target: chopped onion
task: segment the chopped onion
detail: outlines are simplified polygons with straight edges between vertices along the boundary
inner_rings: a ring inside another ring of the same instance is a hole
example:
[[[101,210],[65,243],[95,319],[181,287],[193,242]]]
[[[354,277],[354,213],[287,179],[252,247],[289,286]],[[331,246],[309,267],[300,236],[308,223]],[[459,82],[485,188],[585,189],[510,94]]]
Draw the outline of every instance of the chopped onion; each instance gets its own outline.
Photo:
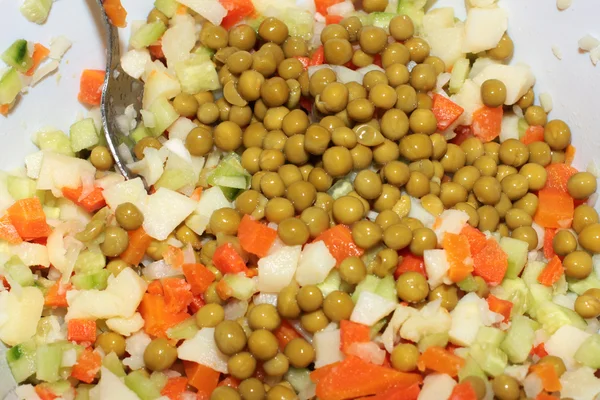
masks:
[[[438,75],[436,83],[436,90],[440,90],[449,83],[451,77],[451,73],[445,72],[439,75]]]
[[[319,70],[328,68],[333,70],[332,66],[328,64],[320,64],[322,65],[310,66],[309,66],[307,70],[308,72],[309,78],[312,77],[313,74]]]
[[[119,155],[123,160],[126,164],[130,164],[134,162],[134,160],[130,150],[125,143],[121,143],[117,148],[117,153],[118,151]]]
[[[513,109],[514,114],[520,118],[523,118],[524,116],[523,110],[517,105],[513,105],[512,109]]]
[[[311,344],[313,340],[313,336],[303,328],[299,320],[293,320],[289,322],[295,330],[306,340]]]
[[[224,308],[224,314],[226,320],[235,320],[239,318],[243,317],[248,309],[248,302],[243,300],[231,299]]]
[[[533,222],[532,227],[536,232],[538,240],[538,244],[535,249],[536,250],[540,250],[543,246],[545,233],[545,229],[539,225],[537,223]]]
[[[332,68],[336,74],[338,81],[345,84],[349,82],[356,82],[362,85],[363,79],[363,75],[359,72],[351,69],[344,66],[332,66]]]
[[[167,240],[167,244],[171,246],[179,248],[183,246],[183,243],[174,237],[169,237]]]
[[[525,378],[523,382],[523,386],[526,396],[530,398],[536,398],[538,394],[542,391],[543,385],[541,380],[536,373],[531,373]]]
[[[326,25],[324,22],[316,21],[314,25],[313,32],[313,36],[311,42],[312,45],[317,46],[321,45],[321,43],[320,36]]]
[[[598,193],[594,193],[588,198],[587,202],[587,206],[588,205],[591,207],[595,207],[598,197]]]
[[[60,61],[65,53],[71,48],[72,42],[64,36],[61,35],[55,38],[51,39],[50,44],[50,50],[49,57],[50,59]]]
[[[218,0],[178,0],[178,2],[190,8],[194,11],[202,16],[215,25],[220,25],[223,19],[227,15],[227,11],[221,4]]]
[[[355,355],[365,361],[378,365],[382,365],[385,359],[386,351],[382,349],[376,344],[374,342],[370,342],[358,343],[358,342],[351,345],[348,350],[349,354]]]
[[[270,304],[274,306],[278,305],[277,304],[278,295],[273,293],[260,293],[256,295],[255,294],[253,301],[255,305],[262,304]]]
[[[579,48],[584,51],[588,52],[600,46],[600,40],[597,39],[588,34],[579,39],[578,44]]]
[[[188,150],[185,146],[182,140],[178,139],[170,139],[164,143],[163,146],[170,150],[170,151],[189,163],[192,163],[190,154]]]
[[[548,113],[552,110],[553,106],[553,101],[551,95],[548,93],[542,93],[539,95],[539,99],[542,107],[546,113]]]
[[[376,70],[377,71],[379,71],[385,73],[385,70],[381,67],[378,66],[374,64],[373,64],[357,69],[356,72],[358,72],[362,74],[363,76],[367,74],[368,72]]]
[[[562,60],[562,52],[558,46],[557,45],[553,45],[551,48],[554,55],[558,60]]]
[[[196,257],[193,249],[191,245],[192,244],[187,243],[189,244],[183,249],[183,260],[184,264],[191,264],[196,263]]]
[[[118,129],[125,135],[128,136],[130,131],[136,128],[136,123],[137,113],[132,103],[125,108],[125,109],[123,114],[116,117],[116,121]]]
[[[155,119],[154,114],[149,111],[143,109],[139,111],[142,117],[142,120],[146,128],[154,128],[155,126]]]
[[[147,266],[143,269],[143,275],[150,279],[160,279],[168,277],[180,276],[183,275],[182,271],[171,266],[172,265],[167,264],[165,260],[160,260],[152,263]]]
[[[566,10],[568,8],[572,5],[572,0],[557,0],[556,4],[558,9],[562,11],[562,10]]]
[[[333,15],[345,17],[352,13],[355,9],[353,3],[350,1],[346,0],[346,1],[332,5],[332,6],[328,7],[327,11],[328,15]]]
[[[47,63],[46,63],[37,69],[34,72],[30,86],[34,86],[42,79],[53,72],[58,69],[59,61],[53,60]]]

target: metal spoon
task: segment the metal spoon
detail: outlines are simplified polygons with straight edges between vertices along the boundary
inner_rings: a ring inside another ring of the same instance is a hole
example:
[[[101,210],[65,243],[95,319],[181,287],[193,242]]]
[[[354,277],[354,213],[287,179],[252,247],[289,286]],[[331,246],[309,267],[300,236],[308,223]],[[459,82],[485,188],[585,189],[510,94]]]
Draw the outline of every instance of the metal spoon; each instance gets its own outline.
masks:
[[[124,114],[125,107],[132,105],[138,114],[142,106],[143,83],[124,72],[120,63],[120,46],[118,29],[111,24],[102,4],[103,0],[96,0],[106,29],[107,56],[106,61],[106,74],[102,92],[101,105],[101,112],[104,135],[110,151],[115,162],[115,167],[127,180],[136,177],[127,167],[117,148],[123,142],[124,136],[117,124],[117,117]]]

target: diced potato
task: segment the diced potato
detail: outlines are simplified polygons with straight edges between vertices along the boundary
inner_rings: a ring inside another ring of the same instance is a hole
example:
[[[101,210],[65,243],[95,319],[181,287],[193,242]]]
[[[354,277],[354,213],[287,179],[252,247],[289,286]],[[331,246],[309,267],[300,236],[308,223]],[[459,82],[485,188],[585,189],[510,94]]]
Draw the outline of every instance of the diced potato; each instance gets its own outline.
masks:
[[[464,53],[478,53],[490,49],[495,48],[506,31],[508,27],[508,16],[505,10],[501,8],[491,8],[487,9],[479,8],[471,8],[468,12],[465,27],[465,39],[463,49]]]
[[[156,99],[162,97],[168,99],[172,99],[182,91],[178,80],[167,72],[156,69],[149,73],[145,84],[142,105],[144,109],[149,109]]]
[[[272,292],[276,293],[288,285],[292,280],[296,271],[301,251],[301,246],[284,246],[277,251],[262,258],[258,262],[258,290],[262,292]]]
[[[144,216],[143,229],[152,237],[158,240],[165,240],[171,232],[193,212],[196,208],[198,203],[190,198],[172,190],[164,188],[159,188],[155,193],[149,196],[147,203],[142,209]]]
[[[313,284],[317,284],[323,282],[331,270],[335,267],[336,261],[334,257],[330,253],[323,241],[319,241],[306,245],[303,249],[296,273],[296,280],[301,286]]]
[[[214,339],[214,328],[201,328],[193,338],[185,340],[177,349],[179,359],[183,360],[192,361],[206,366],[223,373],[228,373],[227,365],[228,357],[219,350]]]
[[[465,30],[463,24],[458,24],[455,26],[439,29],[426,33],[425,36],[431,48],[430,53],[432,56],[436,56],[443,60],[447,68],[453,65],[459,59],[464,57],[465,53],[463,44],[465,40]]]
[[[35,287],[23,287],[18,295],[16,289],[0,292],[0,340],[10,346],[14,346],[29,339],[35,335],[38,323],[40,319],[44,303],[44,298],[41,291]]]
[[[485,81],[489,79],[497,79],[503,82],[506,87],[506,99],[504,104],[511,105],[517,102],[535,83],[535,78],[529,66],[522,64],[511,65],[493,64],[484,68],[478,75],[474,77],[473,81],[479,86]]]
[[[313,339],[313,344],[316,353],[315,368],[319,368],[323,366],[335,363],[343,359],[343,355],[340,349],[340,329],[328,330],[326,330],[315,333]]]
[[[428,34],[436,30],[445,28],[449,28],[454,26],[455,22],[454,8],[450,7],[444,7],[442,8],[434,9],[426,13],[423,19],[423,31]]]
[[[368,326],[372,326],[380,320],[392,312],[396,308],[396,303],[374,293],[367,291],[362,291],[359,296],[350,318],[351,321],[363,324]]]
[[[124,336],[129,336],[133,333],[139,331],[144,325],[144,321],[140,314],[136,312],[131,317],[125,318],[121,317],[117,317],[111,318],[106,320],[106,324],[111,330],[120,334]]]
[[[125,181],[106,188],[103,190],[103,196],[107,204],[111,209],[115,210],[117,206],[123,203],[130,202],[139,207],[140,205],[144,203],[148,195],[141,178],[137,178]]]
[[[123,400],[139,400],[139,396],[125,385],[122,380],[105,367],[101,367],[101,378],[97,385],[92,389],[90,391],[90,398],[101,400],[112,400],[116,399]]]
[[[458,383],[453,378],[446,374],[433,373],[425,377],[423,386],[418,397],[419,400],[431,400],[448,399],[452,393],[453,388]]]
[[[161,41],[162,45],[162,49],[169,67],[174,67],[177,62],[185,60],[189,58],[190,53],[194,46],[196,41],[196,31],[194,18],[188,14],[185,14],[178,16],[178,21],[176,25],[170,27],[163,35]]]

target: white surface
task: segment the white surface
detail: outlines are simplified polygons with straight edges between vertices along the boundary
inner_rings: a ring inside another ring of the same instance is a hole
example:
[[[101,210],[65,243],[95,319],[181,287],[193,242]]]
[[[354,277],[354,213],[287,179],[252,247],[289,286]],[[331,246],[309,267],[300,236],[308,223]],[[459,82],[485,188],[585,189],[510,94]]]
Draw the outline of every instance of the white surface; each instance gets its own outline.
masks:
[[[600,114],[594,104],[598,104],[598,94],[600,90],[600,66],[593,67],[588,54],[578,53],[577,41],[587,33],[600,39],[600,27],[597,23],[597,17],[600,13],[600,2],[592,0],[574,1],[571,7],[563,11],[558,11],[555,0],[500,0],[500,5],[508,10],[509,18],[509,32],[516,45],[514,60],[530,63],[537,78],[536,94],[548,92],[554,100],[554,108],[550,118],[563,118],[570,124],[573,132],[573,143],[577,148],[575,167],[585,168],[594,154],[600,150],[600,135],[595,134],[600,124]],[[69,125],[74,122],[78,113],[87,111],[76,99],[81,71],[86,68],[104,69],[103,27],[94,21],[92,12],[96,9],[95,0],[56,0],[46,23],[41,26],[26,21],[18,11],[21,0],[0,0],[0,49],[6,49],[16,38],[23,38],[48,45],[52,37],[64,35],[73,41],[73,46],[67,53],[59,68],[58,73],[44,80],[22,97],[8,118],[0,117],[0,138],[3,142],[0,151],[0,168],[5,170],[22,166],[25,155],[35,150],[30,140],[31,134],[41,127],[50,125],[68,132]],[[123,4],[129,13],[127,22],[143,19],[151,7],[151,1],[123,0]],[[458,17],[464,18],[463,0],[434,0],[437,6],[456,6]],[[562,52],[562,61],[557,59],[552,52],[553,45]],[[128,34],[123,34],[122,39],[128,39]]]

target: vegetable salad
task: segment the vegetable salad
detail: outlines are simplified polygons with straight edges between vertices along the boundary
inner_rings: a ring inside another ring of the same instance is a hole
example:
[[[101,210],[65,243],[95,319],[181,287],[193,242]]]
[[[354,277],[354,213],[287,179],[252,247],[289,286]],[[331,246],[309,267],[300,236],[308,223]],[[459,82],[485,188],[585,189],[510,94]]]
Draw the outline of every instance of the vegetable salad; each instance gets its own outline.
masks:
[[[492,0],[469,0],[466,20],[456,19],[452,8],[426,9],[424,0],[364,0],[359,10],[348,0],[317,0],[300,5],[288,0],[156,0],[145,23],[136,25],[121,63],[124,71],[145,83],[142,110],[127,109],[118,122],[126,138],[117,149],[137,178],[126,181],[116,172],[97,119],[92,116],[73,123],[68,134],[47,129],[33,137],[40,150],[28,156],[21,171],[0,175],[0,277],[0,340],[10,347],[6,358],[22,399],[108,400],[401,399],[436,400],[594,399],[600,392],[600,323],[600,223],[595,209],[596,176],[570,166],[575,154],[569,126],[535,104],[533,72],[525,64],[508,64],[515,46],[507,32],[508,14]],[[2,56],[13,68],[0,81],[0,95],[9,110],[17,92],[10,82],[37,67],[26,41],[17,42]],[[86,69],[81,76],[80,102],[98,106],[104,72]],[[105,1],[105,10],[115,26],[127,24],[126,13],[118,0]],[[45,0],[37,8],[50,10]]]

